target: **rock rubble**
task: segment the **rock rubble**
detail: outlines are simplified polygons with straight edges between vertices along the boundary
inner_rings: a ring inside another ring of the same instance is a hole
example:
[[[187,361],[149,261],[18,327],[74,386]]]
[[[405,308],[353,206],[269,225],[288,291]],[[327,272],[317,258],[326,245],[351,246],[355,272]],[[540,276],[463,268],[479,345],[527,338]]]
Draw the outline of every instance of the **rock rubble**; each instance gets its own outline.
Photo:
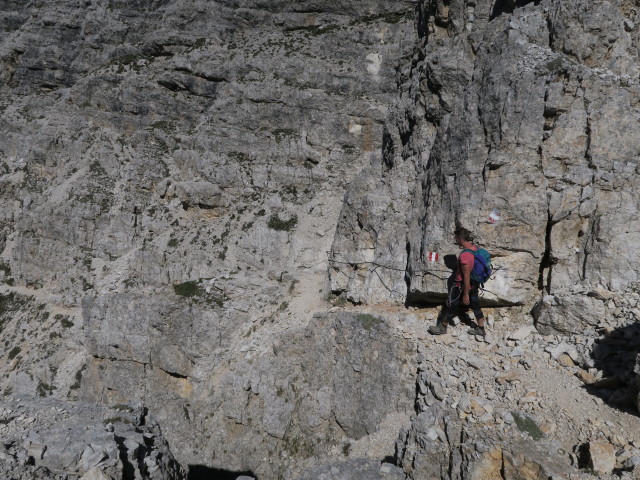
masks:
[[[51,398],[35,399],[28,397],[13,397],[0,403],[2,445],[0,449],[0,477],[8,479],[24,479],[28,478],[52,480],[74,479],[79,480],[113,480],[127,478],[145,480],[184,480],[186,475],[174,458],[158,426],[148,417],[143,409],[136,409],[123,405],[109,408],[83,403],[57,401]]]

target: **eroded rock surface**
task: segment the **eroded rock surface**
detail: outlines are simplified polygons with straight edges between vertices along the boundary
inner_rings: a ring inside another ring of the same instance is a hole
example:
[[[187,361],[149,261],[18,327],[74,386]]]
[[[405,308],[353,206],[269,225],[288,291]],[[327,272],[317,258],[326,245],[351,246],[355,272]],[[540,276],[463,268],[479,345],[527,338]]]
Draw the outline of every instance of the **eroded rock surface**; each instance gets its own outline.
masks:
[[[30,478],[47,480],[70,479],[96,479],[113,480],[125,478],[151,480],[184,480],[187,474],[174,459],[170,449],[157,424],[149,417],[144,409],[118,405],[111,408],[83,403],[58,401],[52,398],[36,399],[32,397],[18,396],[0,403],[0,413],[2,417],[2,439],[0,470],[3,478],[20,479]]]
[[[414,1],[320,2],[160,2],[0,2],[0,194],[5,206],[0,214],[1,279],[3,283],[2,333],[5,344],[2,385],[3,393],[79,398],[107,404],[144,404],[153,409],[182,464],[262,473],[264,478],[296,465],[298,440],[288,443],[295,401],[304,394],[290,390],[292,363],[282,358],[271,373],[272,344],[285,330],[303,328],[315,312],[331,308],[323,299],[327,255],[349,179],[381,154],[383,124],[396,93],[395,67],[415,45]],[[347,434],[329,417],[316,420],[337,429],[339,438],[362,438],[380,419],[351,417],[354,407],[331,402],[335,386],[330,382],[311,397],[340,418]],[[391,393],[365,396],[362,401],[375,412],[405,410],[407,404]],[[320,450],[341,441],[321,434]],[[293,357],[298,364],[309,364],[308,349]],[[245,403],[259,395],[245,388],[250,384],[262,392],[249,410]],[[320,373],[309,381],[321,388],[327,378]],[[352,388],[336,379],[338,390]]]
[[[424,1],[418,5],[421,45],[401,71],[400,99],[387,122],[382,162],[361,174],[349,190],[332,249],[331,287],[354,301],[374,303],[389,298],[413,301],[434,301],[443,297],[450,272],[442,262],[428,263],[426,252],[456,253],[451,237],[457,223],[471,229],[494,256],[498,271],[488,286],[487,299],[502,305],[537,305],[535,316],[541,330],[577,332],[606,314],[601,297],[588,295],[598,288],[621,295],[633,289],[640,270],[628,247],[637,244],[638,176],[638,85],[637,64],[638,31],[633,20],[637,11],[629,2],[518,2],[519,8],[507,8],[508,2]],[[409,283],[408,295],[390,295],[389,291],[405,292],[404,281]]]
[[[93,304],[85,325],[91,339],[88,349],[94,357],[83,377],[83,397],[101,403],[117,403],[132,399],[147,405],[161,421],[170,441],[187,442],[194,458],[189,464],[208,464],[213,459],[228,470],[254,472],[259,478],[293,474],[304,466],[311,466],[332,452],[348,451],[351,444],[376,432],[389,416],[396,414],[411,415],[414,400],[415,350],[413,343],[397,335],[388,323],[374,315],[347,312],[315,315],[307,327],[284,332],[261,352],[248,352],[245,358],[219,365],[220,347],[215,345],[206,356],[192,353],[198,344],[182,331],[192,332],[196,337],[205,335],[192,319],[206,317],[194,307],[189,314],[171,316],[165,302],[153,304],[148,300],[110,297],[103,305]],[[173,325],[165,324],[166,317],[182,319]],[[390,450],[397,429],[387,441]]]

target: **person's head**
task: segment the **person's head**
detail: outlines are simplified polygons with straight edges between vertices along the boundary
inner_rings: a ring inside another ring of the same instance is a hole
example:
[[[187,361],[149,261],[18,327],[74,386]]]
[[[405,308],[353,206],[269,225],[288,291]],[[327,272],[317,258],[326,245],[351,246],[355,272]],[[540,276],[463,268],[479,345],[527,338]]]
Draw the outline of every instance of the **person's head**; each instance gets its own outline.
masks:
[[[454,231],[455,243],[460,245],[462,241],[467,242],[472,242],[473,240],[473,236],[471,232],[465,228],[463,227],[459,227]]]

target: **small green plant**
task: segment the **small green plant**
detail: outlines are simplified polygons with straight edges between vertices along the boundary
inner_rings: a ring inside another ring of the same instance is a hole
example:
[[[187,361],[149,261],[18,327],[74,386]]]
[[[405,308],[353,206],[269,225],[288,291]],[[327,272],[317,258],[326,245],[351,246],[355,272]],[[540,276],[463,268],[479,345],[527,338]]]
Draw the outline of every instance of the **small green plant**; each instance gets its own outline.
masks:
[[[198,287],[198,281],[187,281],[173,286],[174,290],[177,295],[187,297],[191,297],[195,296],[198,292],[199,288]]]
[[[342,145],[342,149],[344,153],[349,154],[349,155],[354,153],[355,149],[356,148],[352,145]]]
[[[271,132],[273,133],[273,134],[277,143],[281,143],[284,138],[294,136],[298,134],[297,130],[291,129],[277,129]]]
[[[36,391],[37,395],[41,397],[45,397],[52,394],[54,389],[54,387],[45,383],[41,382],[37,385]]]
[[[249,163],[252,161],[252,157],[245,153],[236,151],[233,151],[228,153],[229,158],[241,163]]]
[[[11,270],[10,265],[7,264],[3,262],[0,262],[0,271],[4,272],[4,273],[7,278],[11,276]]]
[[[21,347],[17,346],[16,346],[9,352],[8,357],[11,360],[15,358],[21,351]]]
[[[152,124],[151,123],[151,128],[156,129],[162,130],[166,133],[170,133],[174,131],[175,129],[174,125],[170,122],[165,120],[160,120],[162,121],[157,121]]]
[[[383,322],[383,320],[373,315],[369,314],[358,314],[356,318],[367,331],[370,331],[374,326],[379,324]]]
[[[127,405],[123,404],[117,404],[112,406],[111,405],[111,409],[118,411],[123,411],[131,413],[135,410],[131,407]]]
[[[65,328],[70,328],[74,326],[74,322],[70,321],[68,316],[58,315],[57,315],[53,318],[59,319],[62,327]]]
[[[511,412],[517,426],[519,430],[528,434],[535,440],[541,439],[544,435],[544,434],[532,418],[526,415],[522,415],[517,412]]]
[[[333,306],[340,307],[344,307],[348,302],[345,296],[346,295],[337,295],[335,296],[331,296],[329,299]]]
[[[106,424],[122,423],[126,424],[130,424],[132,423],[129,419],[122,417],[117,416],[119,417],[111,417],[103,420],[103,424],[108,425]]]
[[[562,57],[558,57],[550,61],[545,65],[548,71],[552,72],[562,65],[563,63],[563,59]]]
[[[80,388],[84,370],[85,370],[86,366],[85,364],[75,375],[75,382],[70,387],[71,390],[77,390]]]
[[[278,231],[289,231],[296,227],[298,220],[297,215],[293,215],[289,220],[284,220],[280,218],[277,214],[273,214],[269,219],[267,226],[272,229]]]
[[[227,298],[223,293],[217,293],[209,292],[201,286],[202,279],[184,282],[173,286],[175,294],[181,296],[191,299],[196,302],[211,305],[216,305],[222,308]]]
[[[178,239],[174,238],[171,238],[168,243],[168,247],[174,248],[174,247],[178,246],[179,242]]]
[[[296,198],[298,195],[298,191],[296,186],[294,185],[287,185],[282,189],[280,193],[281,197],[292,197]]]

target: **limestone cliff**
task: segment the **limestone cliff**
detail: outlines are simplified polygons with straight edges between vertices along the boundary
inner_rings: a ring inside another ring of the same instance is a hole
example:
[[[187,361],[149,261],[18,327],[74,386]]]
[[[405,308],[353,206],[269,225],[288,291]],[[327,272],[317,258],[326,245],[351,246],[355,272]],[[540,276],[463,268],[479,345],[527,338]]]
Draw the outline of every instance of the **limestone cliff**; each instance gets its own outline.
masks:
[[[560,422],[567,430],[533,445],[509,412],[533,422],[542,404],[510,382],[494,384],[500,371],[531,371],[522,350],[553,370],[561,358],[575,385],[579,373],[594,386],[576,401],[606,398],[608,408],[628,408],[638,397],[633,366],[640,339],[637,330],[640,264],[631,252],[638,244],[639,79],[637,7],[634,1],[539,0],[187,1],[65,0],[58,2],[0,0],[0,269],[0,334],[3,342],[0,387],[5,396],[28,395],[147,409],[158,424],[157,439],[183,468],[165,468],[154,479],[246,474],[260,479],[339,478],[478,478],[535,471],[546,478],[570,467],[570,447],[601,437],[609,426],[582,427],[572,413]],[[471,229],[492,253],[497,270],[483,298],[497,324],[494,337],[478,344],[463,335],[445,338],[446,352],[422,334],[446,292],[452,231],[457,223]],[[613,463],[631,472],[639,445],[628,437]],[[514,334],[514,328],[535,323],[539,333]],[[34,455],[22,459],[25,475],[33,474]],[[477,381],[460,367],[485,370]],[[576,450],[571,458],[575,467],[586,466]],[[438,263],[426,260],[429,251],[441,253]],[[597,413],[617,423],[616,411]],[[45,469],[47,452],[35,452]],[[135,475],[151,478],[142,465]],[[485,403],[503,401],[501,411]]]

